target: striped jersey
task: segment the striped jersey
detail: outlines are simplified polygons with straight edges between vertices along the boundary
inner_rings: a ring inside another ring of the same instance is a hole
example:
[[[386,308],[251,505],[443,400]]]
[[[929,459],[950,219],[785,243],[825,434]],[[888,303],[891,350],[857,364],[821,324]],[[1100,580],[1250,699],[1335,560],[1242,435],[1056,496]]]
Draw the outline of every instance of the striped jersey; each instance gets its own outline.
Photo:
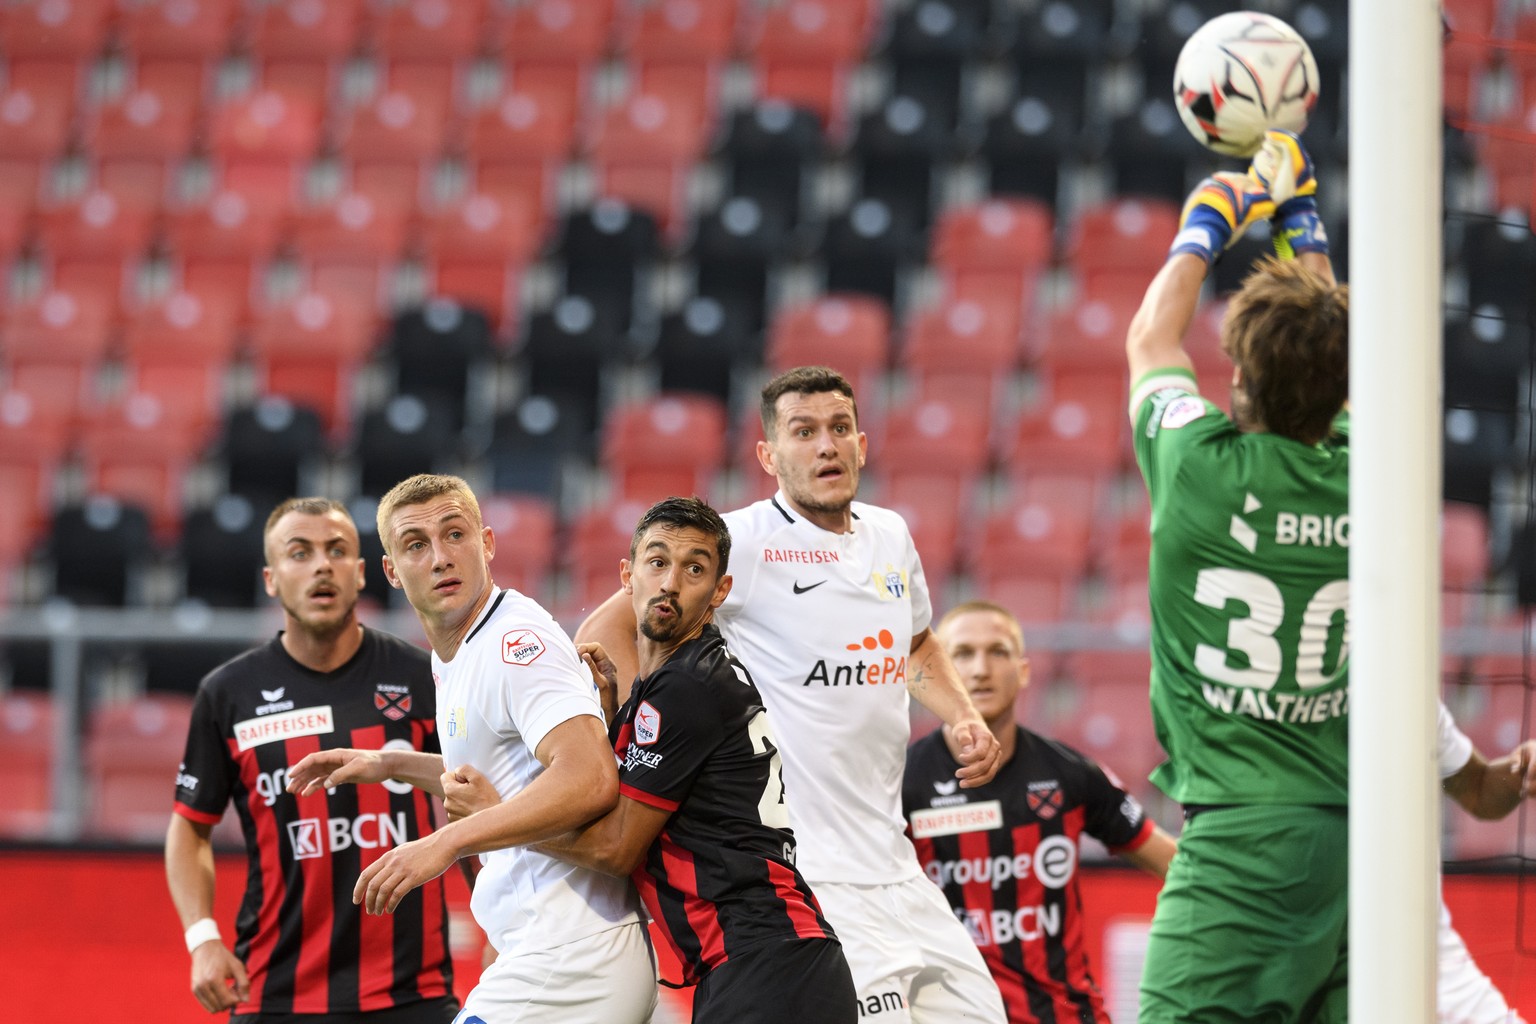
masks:
[[[453,989],[442,879],[435,879],[407,896],[393,915],[368,915],[352,903],[352,888],[361,871],[391,848],[429,833],[436,825],[430,797],[402,782],[342,786],[301,798],[286,792],[287,768],[309,753],[328,748],[438,750],[428,653],[394,637],[365,628],[360,648],[345,665],[329,673],[310,670],[289,657],[278,637],[217,667],[200,683],[176,788],[175,811],[195,823],[216,824],[232,801],[242,826],[249,864],[247,885],[237,918],[234,951],[250,972],[250,997],[234,1009],[237,1014],[365,1012],[451,995]]]
[[[1093,761],[1070,748],[1018,727],[1014,755],[988,784],[970,789],[959,788],[954,774],[959,767],[938,730],[911,746],[903,790],[904,808],[922,869],[939,887],[979,948],[1002,994],[1010,1024],[1108,1024],[1101,991],[1090,970],[1084,938],[1077,868],[1080,835],[1087,832],[1115,853],[1137,849],[1151,837],[1154,828],[1137,801]]]
[[[744,953],[774,943],[835,936],[810,889],[795,866],[795,838],[791,833],[778,751],[760,695],[746,670],[731,656],[715,625],[708,625],[700,636],[680,646],[664,666],[636,682],[612,726],[623,796],[672,813],[632,878],[658,930],[682,963],[685,984],[695,984],[712,969]]]

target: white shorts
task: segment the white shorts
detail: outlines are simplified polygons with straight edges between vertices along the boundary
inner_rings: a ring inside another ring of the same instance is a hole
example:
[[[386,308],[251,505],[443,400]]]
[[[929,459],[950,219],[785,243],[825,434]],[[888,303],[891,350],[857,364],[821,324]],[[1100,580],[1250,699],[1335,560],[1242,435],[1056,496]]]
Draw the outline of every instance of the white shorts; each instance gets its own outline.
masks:
[[[535,949],[499,958],[484,971],[453,1024],[646,1024],[652,1017],[658,994],[654,960],[645,925],[630,923],[548,949]]]
[[[1462,939],[1452,925],[1451,918],[1442,898],[1440,906],[1437,947],[1438,968],[1437,1003],[1439,1024],[1524,1024],[1523,1019],[1509,1008],[1503,996],[1477,965]]]
[[[871,886],[825,882],[813,883],[814,893],[841,941],[853,978],[863,1017],[878,1014],[882,1024],[950,1024],[957,1022],[1007,1023],[1000,993],[975,945],[937,887],[923,875],[902,882]]]

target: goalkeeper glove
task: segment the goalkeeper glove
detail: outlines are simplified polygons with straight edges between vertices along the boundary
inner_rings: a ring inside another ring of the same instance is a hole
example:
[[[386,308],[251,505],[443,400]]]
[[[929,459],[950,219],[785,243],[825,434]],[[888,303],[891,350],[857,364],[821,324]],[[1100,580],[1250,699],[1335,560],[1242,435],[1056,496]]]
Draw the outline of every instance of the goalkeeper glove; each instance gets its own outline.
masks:
[[[1209,266],[1221,252],[1236,242],[1253,223],[1267,219],[1274,213],[1275,203],[1261,181],[1250,175],[1230,172],[1220,172],[1203,180],[1190,195],[1184,207],[1178,232],[1169,250],[1169,255],[1186,252],[1201,256]]]
[[[1326,232],[1318,215],[1316,199],[1317,184],[1313,164],[1298,136],[1288,131],[1271,128],[1250,167],[1249,174],[1265,184],[1277,205],[1273,217],[1272,242],[1277,255],[1282,259],[1292,259],[1302,252],[1316,252],[1327,255],[1329,248]]]

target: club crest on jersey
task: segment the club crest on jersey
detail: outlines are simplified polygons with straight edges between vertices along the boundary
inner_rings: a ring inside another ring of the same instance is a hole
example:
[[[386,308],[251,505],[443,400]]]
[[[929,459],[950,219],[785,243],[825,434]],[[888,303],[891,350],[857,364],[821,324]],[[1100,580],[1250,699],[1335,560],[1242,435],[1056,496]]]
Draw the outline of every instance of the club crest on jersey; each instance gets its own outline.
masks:
[[[412,700],[408,685],[395,683],[378,683],[374,697],[375,706],[384,716],[392,721],[398,721],[406,717],[411,710]]]
[[[636,710],[634,721],[634,730],[635,742],[639,745],[650,745],[655,743],[659,737],[661,718],[659,711],[647,702],[643,700]]]
[[[1063,808],[1063,795],[1056,780],[1046,782],[1031,782],[1026,795],[1029,808],[1042,820],[1052,820]]]
[[[449,709],[446,724],[446,732],[449,737],[456,739],[467,739],[467,718],[466,707],[459,706]]]
[[[545,644],[535,632],[526,629],[503,634],[501,659],[508,664],[524,667],[536,661],[546,650]]]
[[[884,572],[876,571],[871,575],[876,595],[881,601],[891,601],[903,599],[906,593],[908,578],[906,573],[897,570],[892,566],[888,564]]]

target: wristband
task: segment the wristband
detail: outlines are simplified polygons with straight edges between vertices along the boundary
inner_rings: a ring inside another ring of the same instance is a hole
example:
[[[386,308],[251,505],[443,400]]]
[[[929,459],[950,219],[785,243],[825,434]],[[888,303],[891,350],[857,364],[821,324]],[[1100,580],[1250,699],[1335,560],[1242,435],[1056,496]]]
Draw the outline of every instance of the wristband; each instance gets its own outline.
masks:
[[[195,922],[186,929],[184,936],[189,954],[199,946],[208,941],[219,941],[221,937],[218,925],[213,918],[204,918]]]
[[[1276,254],[1283,260],[1293,259],[1301,253],[1312,252],[1329,255],[1329,244],[1326,231],[1318,214],[1315,198],[1298,196],[1281,205],[1273,218],[1272,241]]]

